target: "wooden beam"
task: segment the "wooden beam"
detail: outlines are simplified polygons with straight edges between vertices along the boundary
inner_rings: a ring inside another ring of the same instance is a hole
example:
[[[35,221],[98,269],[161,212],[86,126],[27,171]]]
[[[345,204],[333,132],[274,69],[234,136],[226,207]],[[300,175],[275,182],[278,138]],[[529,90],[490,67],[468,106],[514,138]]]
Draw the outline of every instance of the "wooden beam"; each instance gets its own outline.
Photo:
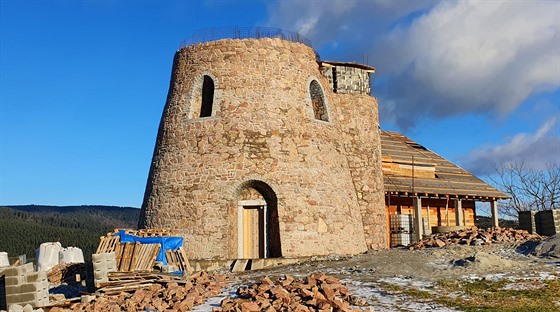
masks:
[[[422,239],[423,235],[422,209],[421,200],[419,197],[413,197],[414,215],[414,227],[415,241],[418,241]]]
[[[461,226],[464,225],[463,219],[463,214],[462,203],[461,199],[455,199],[455,214],[456,224],[457,226]]]
[[[498,207],[497,202],[496,200],[492,200],[494,201],[490,202],[491,206],[491,212],[492,226],[495,227],[499,227],[498,218]]]

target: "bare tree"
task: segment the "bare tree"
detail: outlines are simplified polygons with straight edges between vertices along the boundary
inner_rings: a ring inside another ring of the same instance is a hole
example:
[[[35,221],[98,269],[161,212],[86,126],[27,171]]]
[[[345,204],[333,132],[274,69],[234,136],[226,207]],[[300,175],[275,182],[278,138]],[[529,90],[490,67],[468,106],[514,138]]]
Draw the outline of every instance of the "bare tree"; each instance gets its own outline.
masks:
[[[508,163],[502,165],[496,171],[496,175],[490,177],[490,179],[497,188],[508,195],[510,199],[499,203],[499,209],[501,214],[512,217],[517,217],[519,211],[525,211],[534,210],[538,211],[556,208],[560,206],[560,163],[548,165],[545,169],[538,169],[530,168],[522,161]]]

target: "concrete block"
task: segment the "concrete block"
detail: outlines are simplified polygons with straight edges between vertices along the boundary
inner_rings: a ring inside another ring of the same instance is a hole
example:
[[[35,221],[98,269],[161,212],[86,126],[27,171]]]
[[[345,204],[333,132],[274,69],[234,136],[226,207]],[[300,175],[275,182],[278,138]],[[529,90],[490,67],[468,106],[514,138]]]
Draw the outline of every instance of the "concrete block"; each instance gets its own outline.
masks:
[[[12,285],[8,286],[8,284],[5,288],[6,294],[11,294],[9,295],[18,294],[22,293],[21,285]]]
[[[26,273],[30,273],[35,271],[34,268],[34,266],[32,262],[28,262],[30,263],[27,263],[23,265],[22,266],[25,272]]]
[[[36,306],[36,302],[32,301],[28,301],[30,302],[19,302],[18,304],[22,306],[22,307],[28,305],[32,307]]]
[[[38,292],[33,292],[31,293],[23,293],[19,295],[20,297],[20,302],[26,302],[35,303],[39,301],[40,300],[44,299],[44,295],[42,295]]]
[[[110,271],[116,270],[117,266],[116,261],[108,261],[106,262],[106,266],[109,272]]]
[[[98,263],[94,263],[93,266],[94,271],[98,271],[99,270],[103,271],[107,271],[107,264],[105,262],[102,262]]]
[[[7,306],[10,306],[12,304],[16,304],[20,302],[21,302],[20,294],[7,294],[6,296],[6,300]]]
[[[45,285],[42,283],[37,282],[35,283],[26,283],[21,285],[21,292],[23,293],[34,292],[38,292],[43,290],[44,288],[45,290]]]
[[[251,270],[259,270],[264,268],[264,259],[252,259],[250,264]]]
[[[12,266],[10,267],[5,269],[3,273],[6,277],[11,277],[24,275],[26,272],[24,267],[20,266]]]
[[[23,308],[23,312],[33,312],[33,310],[34,310],[32,305],[30,304],[26,304]]]
[[[28,273],[25,277],[25,282],[29,283],[40,282],[47,282],[48,284],[47,273],[46,271],[38,271],[40,272],[36,272]]]
[[[49,298],[47,297],[43,299],[38,302],[37,306],[46,306],[50,304]]]
[[[39,291],[39,294],[41,298],[46,298],[48,299],[50,297],[48,287],[47,288],[43,288],[43,289]]]
[[[6,276],[5,279],[5,284],[6,286],[10,286],[21,285],[25,280],[24,276],[22,275],[18,275],[20,276]]]
[[[96,299],[96,296],[94,295],[82,295],[81,298],[81,303],[88,303]]]
[[[99,263],[106,262],[106,254],[104,253],[100,253],[102,254],[92,254],[92,262],[94,263],[94,267],[96,263]]]
[[[237,259],[234,264],[232,270],[231,268],[231,272],[242,272],[246,270],[249,260],[247,259]]]
[[[9,304],[8,311],[9,312],[23,312],[23,306],[19,304],[15,303],[13,304]]]

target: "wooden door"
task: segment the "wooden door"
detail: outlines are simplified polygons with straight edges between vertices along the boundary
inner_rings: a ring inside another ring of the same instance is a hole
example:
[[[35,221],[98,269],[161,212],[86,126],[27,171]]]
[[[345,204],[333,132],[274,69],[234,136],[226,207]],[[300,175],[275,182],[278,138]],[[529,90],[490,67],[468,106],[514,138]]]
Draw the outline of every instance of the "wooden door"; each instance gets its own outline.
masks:
[[[265,254],[264,241],[265,237],[264,232],[264,211],[263,206],[244,206],[242,219],[243,229],[243,258],[247,259],[264,258]]]

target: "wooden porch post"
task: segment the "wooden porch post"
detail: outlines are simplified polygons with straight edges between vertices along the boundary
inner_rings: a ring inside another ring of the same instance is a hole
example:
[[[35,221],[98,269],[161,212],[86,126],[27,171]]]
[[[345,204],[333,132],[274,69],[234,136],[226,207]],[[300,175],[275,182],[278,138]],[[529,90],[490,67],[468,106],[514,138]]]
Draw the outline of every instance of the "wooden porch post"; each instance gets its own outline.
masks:
[[[462,203],[461,199],[455,199],[455,212],[456,226],[460,226],[464,225],[464,220],[463,214]]]
[[[498,220],[498,209],[497,202],[498,201],[494,200],[490,202],[491,208],[491,214],[492,226],[495,227],[499,227]]]
[[[414,216],[414,223],[415,241],[418,241],[422,239],[423,234],[423,230],[422,213],[421,198],[417,196],[415,196],[414,198],[413,196]]]

